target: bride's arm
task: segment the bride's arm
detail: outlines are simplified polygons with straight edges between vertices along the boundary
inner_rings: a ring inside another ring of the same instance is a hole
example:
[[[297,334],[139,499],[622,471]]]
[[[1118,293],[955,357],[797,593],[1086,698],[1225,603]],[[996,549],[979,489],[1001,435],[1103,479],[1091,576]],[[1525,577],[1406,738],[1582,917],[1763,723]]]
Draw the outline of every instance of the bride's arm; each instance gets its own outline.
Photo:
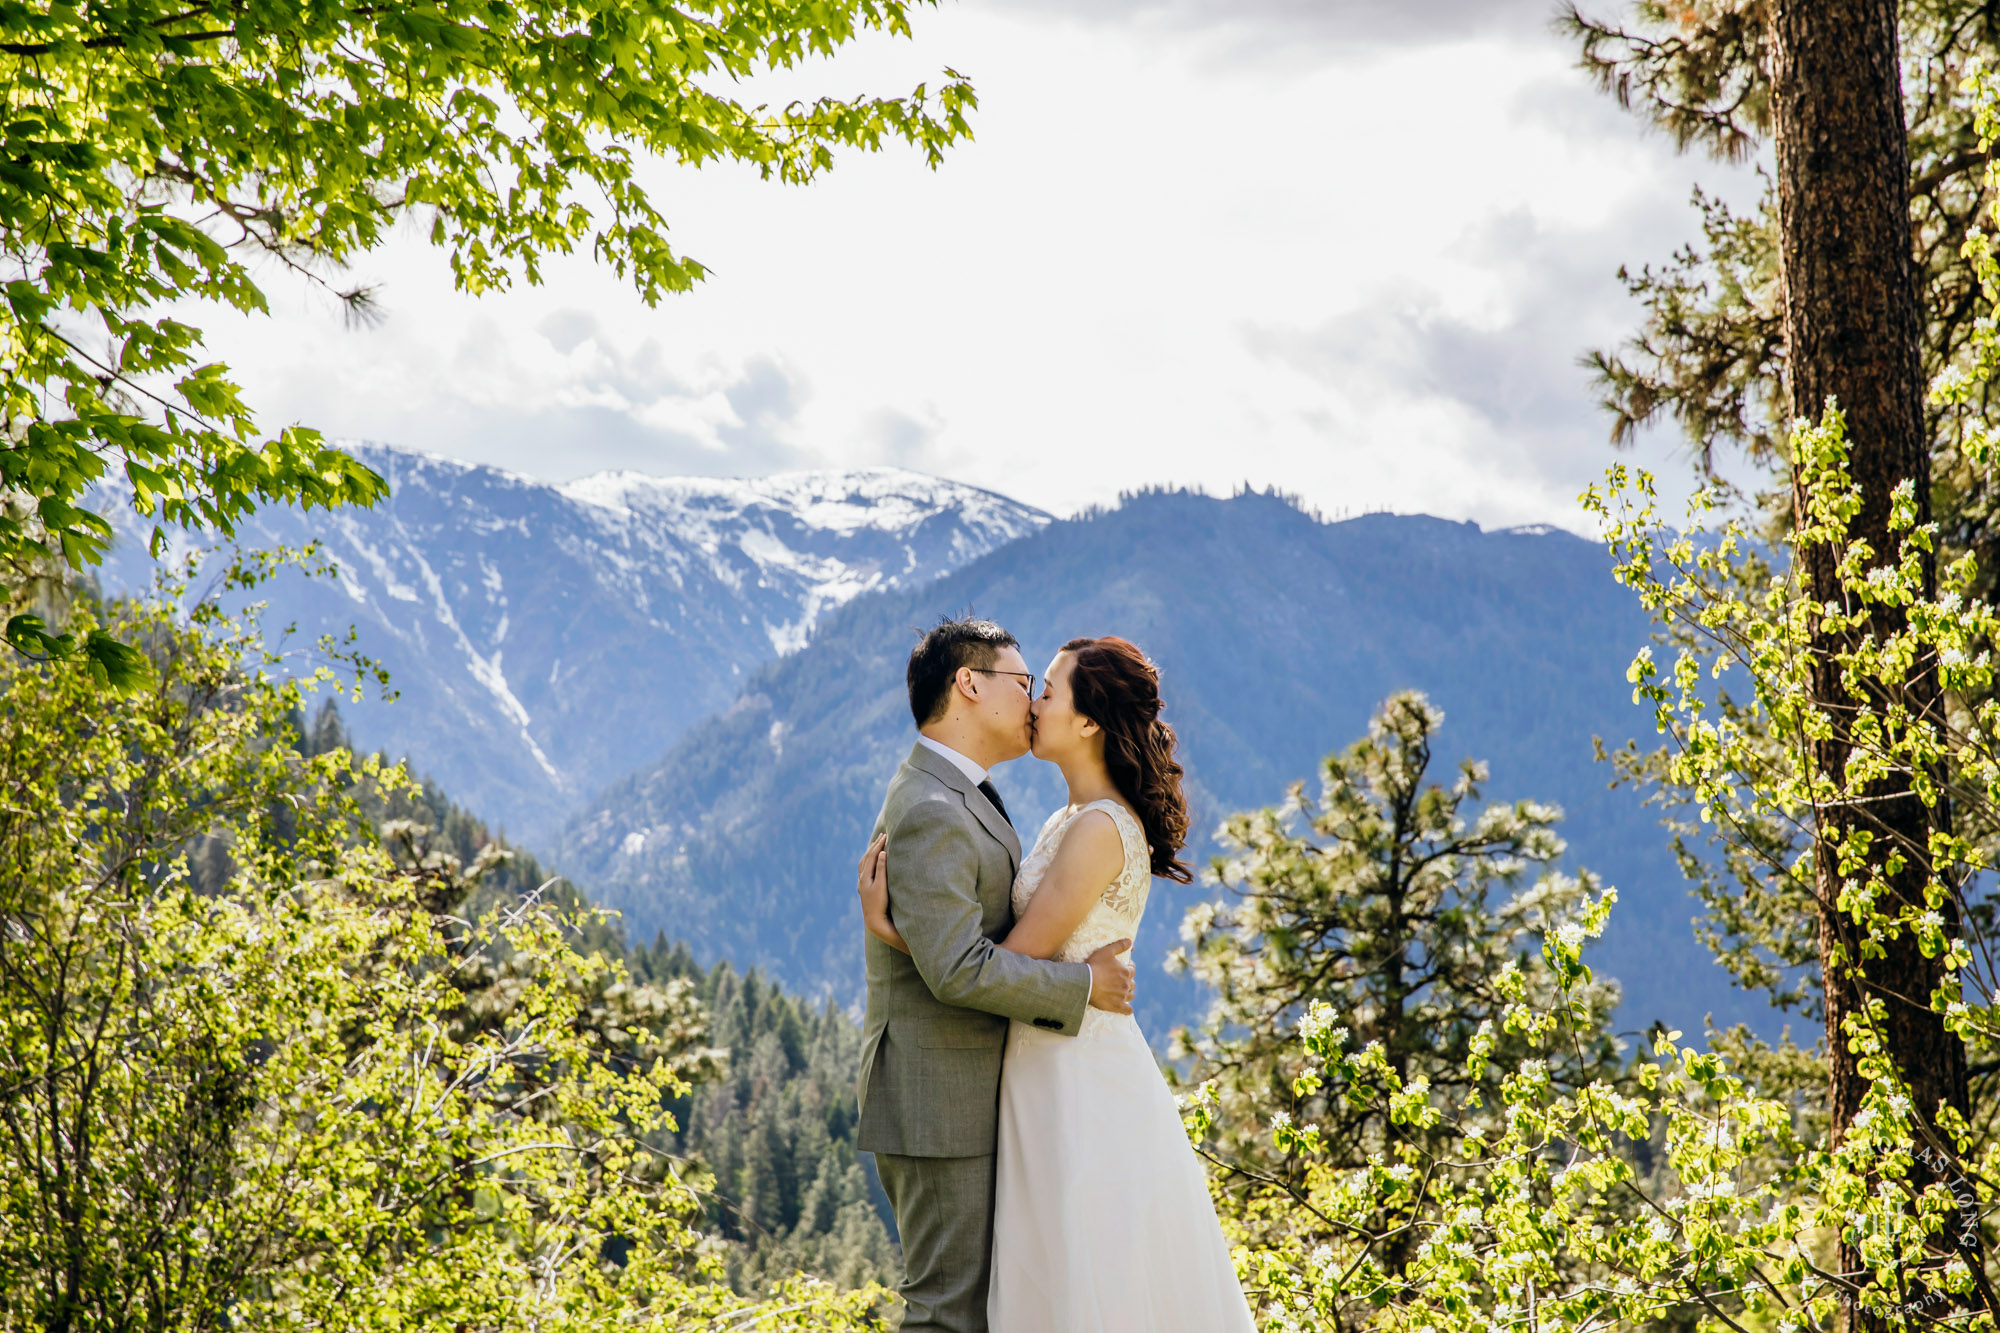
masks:
[[[1101,810],[1089,810],[1071,822],[1028,907],[1000,946],[1010,951],[1041,959],[1052,958],[1123,870],[1125,854],[1122,838],[1112,816]]]

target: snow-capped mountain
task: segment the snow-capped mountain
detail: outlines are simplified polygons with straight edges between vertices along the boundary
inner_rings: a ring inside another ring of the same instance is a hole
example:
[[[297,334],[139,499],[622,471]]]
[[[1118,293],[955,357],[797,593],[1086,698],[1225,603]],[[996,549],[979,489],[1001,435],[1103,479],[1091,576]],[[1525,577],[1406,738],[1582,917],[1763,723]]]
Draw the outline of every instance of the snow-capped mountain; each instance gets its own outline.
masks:
[[[320,541],[339,569],[337,580],[284,576],[267,590],[272,626],[296,622],[302,641],[355,626],[359,647],[388,666],[402,700],[344,707],[359,743],[409,757],[462,802],[530,840],[557,827],[570,808],[606,783],[658,757],[689,725],[727,706],[756,667],[804,645],[820,615],[869,590],[918,586],[1046,524],[1050,516],[987,491],[898,469],[802,473],[758,479],[659,478],[628,472],[600,474],[558,487],[504,471],[379,445],[345,442],[348,449],[390,480],[391,497],[374,510],[263,512],[239,534],[246,547]],[[106,569],[107,588],[135,587],[151,575],[143,541],[127,540]]]

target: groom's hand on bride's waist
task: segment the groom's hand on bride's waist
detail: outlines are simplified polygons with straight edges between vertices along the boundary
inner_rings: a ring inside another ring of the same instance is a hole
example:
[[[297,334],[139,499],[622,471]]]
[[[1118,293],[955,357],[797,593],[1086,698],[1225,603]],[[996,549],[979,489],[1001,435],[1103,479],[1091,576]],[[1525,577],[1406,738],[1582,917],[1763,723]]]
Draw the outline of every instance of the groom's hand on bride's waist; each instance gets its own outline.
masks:
[[[1087,959],[1092,975],[1089,1003],[1091,1007],[1113,1013],[1131,1014],[1135,988],[1135,970],[1129,959],[1119,956],[1130,952],[1132,939],[1122,939],[1099,948]]]

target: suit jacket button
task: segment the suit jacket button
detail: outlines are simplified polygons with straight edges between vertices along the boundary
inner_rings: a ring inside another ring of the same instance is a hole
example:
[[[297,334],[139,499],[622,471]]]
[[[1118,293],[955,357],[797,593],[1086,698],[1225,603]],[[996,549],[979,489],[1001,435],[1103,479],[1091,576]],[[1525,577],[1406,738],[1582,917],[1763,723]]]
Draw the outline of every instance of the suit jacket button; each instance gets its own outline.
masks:
[[[1035,1026],[1046,1029],[1059,1030],[1063,1027],[1059,1020],[1045,1017],[1040,1017],[1033,1020]]]

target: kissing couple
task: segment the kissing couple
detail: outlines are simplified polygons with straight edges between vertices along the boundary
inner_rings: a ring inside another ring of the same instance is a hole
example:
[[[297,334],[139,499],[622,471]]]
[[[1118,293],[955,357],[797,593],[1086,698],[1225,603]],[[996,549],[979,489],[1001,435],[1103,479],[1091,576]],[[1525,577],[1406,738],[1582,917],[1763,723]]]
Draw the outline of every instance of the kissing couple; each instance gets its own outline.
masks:
[[[1162,721],[1158,671],[1133,644],[1115,637],[1071,640],[1054,657],[1039,695],[1015,637],[990,621],[944,620],[911,651],[906,681],[918,739],[890,783],[872,844],[858,866],[858,888],[869,933],[858,1147],[873,1154],[898,1225],[905,1263],[902,1333],[1250,1333],[1254,1325],[1174,1100],[1131,1011],[1135,975],[1128,954],[1155,874],[1187,884],[1193,875],[1178,857],[1190,825],[1172,728]],[[1062,770],[1069,802],[1048,819],[1026,857],[989,770],[1029,752]]]

